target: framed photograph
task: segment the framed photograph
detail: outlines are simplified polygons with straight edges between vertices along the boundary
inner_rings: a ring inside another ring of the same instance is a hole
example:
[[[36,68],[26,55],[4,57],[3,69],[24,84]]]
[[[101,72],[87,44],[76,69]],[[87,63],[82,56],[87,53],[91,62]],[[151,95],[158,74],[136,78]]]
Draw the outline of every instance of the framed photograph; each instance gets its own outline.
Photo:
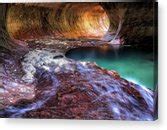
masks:
[[[134,1],[130,0],[120,1],[85,1],[79,2],[65,2],[61,1],[46,3],[1,3],[0,6],[0,118],[7,118],[64,119],[95,120],[118,120],[153,121],[158,118],[158,83],[157,79],[158,57],[158,2],[151,0]]]

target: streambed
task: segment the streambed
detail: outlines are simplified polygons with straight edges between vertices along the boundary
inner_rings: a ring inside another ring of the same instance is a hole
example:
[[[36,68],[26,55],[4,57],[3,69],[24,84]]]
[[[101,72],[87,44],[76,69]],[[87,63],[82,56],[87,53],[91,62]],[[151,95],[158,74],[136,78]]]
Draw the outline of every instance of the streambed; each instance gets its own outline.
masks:
[[[135,84],[125,79],[117,73],[117,70],[111,69],[114,71],[107,70],[100,67],[92,62],[79,61],[75,58],[70,56],[70,51],[67,51],[66,56],[58,49],[52,49],[48,46],[40,48],[32,49],[22,57],[17,59],[5,52],[1,54],[3,60],[2,65],[1,79],[3,79],[1,87],[2,92],[0,94],[1,97],[5,97],[2,99],[1,106],[0,117],[31,118],[52,118],[75,119],[115,119],[119,120],[123,119],[132,120],[154,120],[154,92],[141,86],[140,84]],[[119,53],[115,49],[110,51],[105,48],[98,50],[92,50],[93,48],[82,48],[87,50],[74,49],[79,53],[74,55],[78,58],[89,57],[90,59],[95,56],[101,58],[105,56],[119,58]],[[15,69],[16,76],[14,73],[12,68],[18,67],[21,62],[21,70]],[[55,44],[57,47],[59,44]],[[83,55],[77,55],[81,53]],[[65,44],[64,42],[60,44]],[[18,74],[20,74],[20,78]]]

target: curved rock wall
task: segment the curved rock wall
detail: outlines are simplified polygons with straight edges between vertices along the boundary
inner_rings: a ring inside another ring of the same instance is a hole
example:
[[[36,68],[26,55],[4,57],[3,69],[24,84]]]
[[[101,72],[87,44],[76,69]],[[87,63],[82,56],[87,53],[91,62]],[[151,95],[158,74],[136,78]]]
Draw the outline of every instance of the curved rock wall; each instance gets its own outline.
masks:
[[[18,39],[28,39],[35,38],[39,36],[47,35],[51,35],[58,38],[72,38],[72,39],[76,38],[97,39],[101,39],[107,32],[109,28],[109,19],[106,13],[102,7],[97,3],[87,4],[89,3],[80,4],[82,3],[77,3],[73,4],[69,3],[68,4],[64,4],[52,6],[40,7],[42,6],[24,5],[13,5],[9,7],[7,14],[7,29],[11,37]]]
[[[106,11],[109,17],[111,25],[113,26],[109,28],[118,27],[119,22],[121,22],[121,27],[119,35],[121,37],[123,37],[126,44],[141,43],[141,42],[149,37],[152,39],[155,31],[154,32],[154,27],[157,26],[153,21],[155,20],[156,22],[156,18],[154,18],[155,10],[155,3],[144,3],[140,2],[138,3],[132,2],[134,3],[100,3],[102,6]]]
[[[45,36],[51,36],[55,38],[74,39],[96,39],[100,40],[111,41],[117,34],[119,38],[123,38],[126,43],[134,42],[139,43],[147,37],[152,37],[154,32],[153,27],[154,27],[153,20],[153,16],[154,8],[151,3],[116,3],[58,3],[54,4],[49,3],[47,4],[8,4],[7,10],[6,17],[4,18],[7,31],[11,38],[22,40],[36,39]]]

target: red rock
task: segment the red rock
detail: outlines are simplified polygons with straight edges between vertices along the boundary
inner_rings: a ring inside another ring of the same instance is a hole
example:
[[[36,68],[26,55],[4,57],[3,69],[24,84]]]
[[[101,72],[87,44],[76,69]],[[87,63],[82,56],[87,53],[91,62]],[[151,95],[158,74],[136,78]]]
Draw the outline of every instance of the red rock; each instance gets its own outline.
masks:
[[[6,117],[39,118],[50,118],[73,119],[95,119],[136,120],[154,120],[154,101],[153,92],[147,89],[126,80],[120,77],[118,73],[114,71],[108,71],[97,66],[96,64],[83,62],[78,62],[68,59],[64,58],[60,60],[64,62],[60,67],[57,58],[55,64],[48,62],[47,67],[51,70],[50,66],[51,67],[56,66],[60,68],[55,72],[53,68],[52,71],[44,70],[43,66],[36,66],[36,73],[34,76],[34,83],[26,83],[18,76],[11,75],[11,69],[8,69],[9,65],[8,66],[4,65],[9,62],[3,62],[3,66],[6,66],[10,73],[1,74],[1,78],[3,78],[3,82],[1,84],[1,88],[3,88],[3,91],[1,91],[1,96],[5,104],[1,103],[0,117]],[[17,59],[11,60],[12,62],[14,66],[20,62],[13,62]],[[45,59],[44,55],[41,56]],[[71,66],[72,68],[68,67]]]

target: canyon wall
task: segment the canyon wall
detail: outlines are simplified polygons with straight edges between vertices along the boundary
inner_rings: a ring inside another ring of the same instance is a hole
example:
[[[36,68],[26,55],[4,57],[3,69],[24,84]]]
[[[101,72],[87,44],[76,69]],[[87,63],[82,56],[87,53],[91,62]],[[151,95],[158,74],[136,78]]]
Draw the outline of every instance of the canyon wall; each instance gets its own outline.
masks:
[[[123,38],[126,43],[134,42],[138,43],[147,38],[152,38],[154,33],[154,29],[155,23],[153,23],[153,17],[154,7],[153,3],[132,3],[128,4],[124,3],[61,3],[51,4],[18,4],[0,5],[3,6],[1,13],[3,12],[1,19],[1,24],[6,32],[12,38],[22,40],[37,39],[43,37],[43,36],[50,37],[70,39],[80,39],[78,40],[87,39],[95,39],[107,41],[111,41],[115,36]]]

